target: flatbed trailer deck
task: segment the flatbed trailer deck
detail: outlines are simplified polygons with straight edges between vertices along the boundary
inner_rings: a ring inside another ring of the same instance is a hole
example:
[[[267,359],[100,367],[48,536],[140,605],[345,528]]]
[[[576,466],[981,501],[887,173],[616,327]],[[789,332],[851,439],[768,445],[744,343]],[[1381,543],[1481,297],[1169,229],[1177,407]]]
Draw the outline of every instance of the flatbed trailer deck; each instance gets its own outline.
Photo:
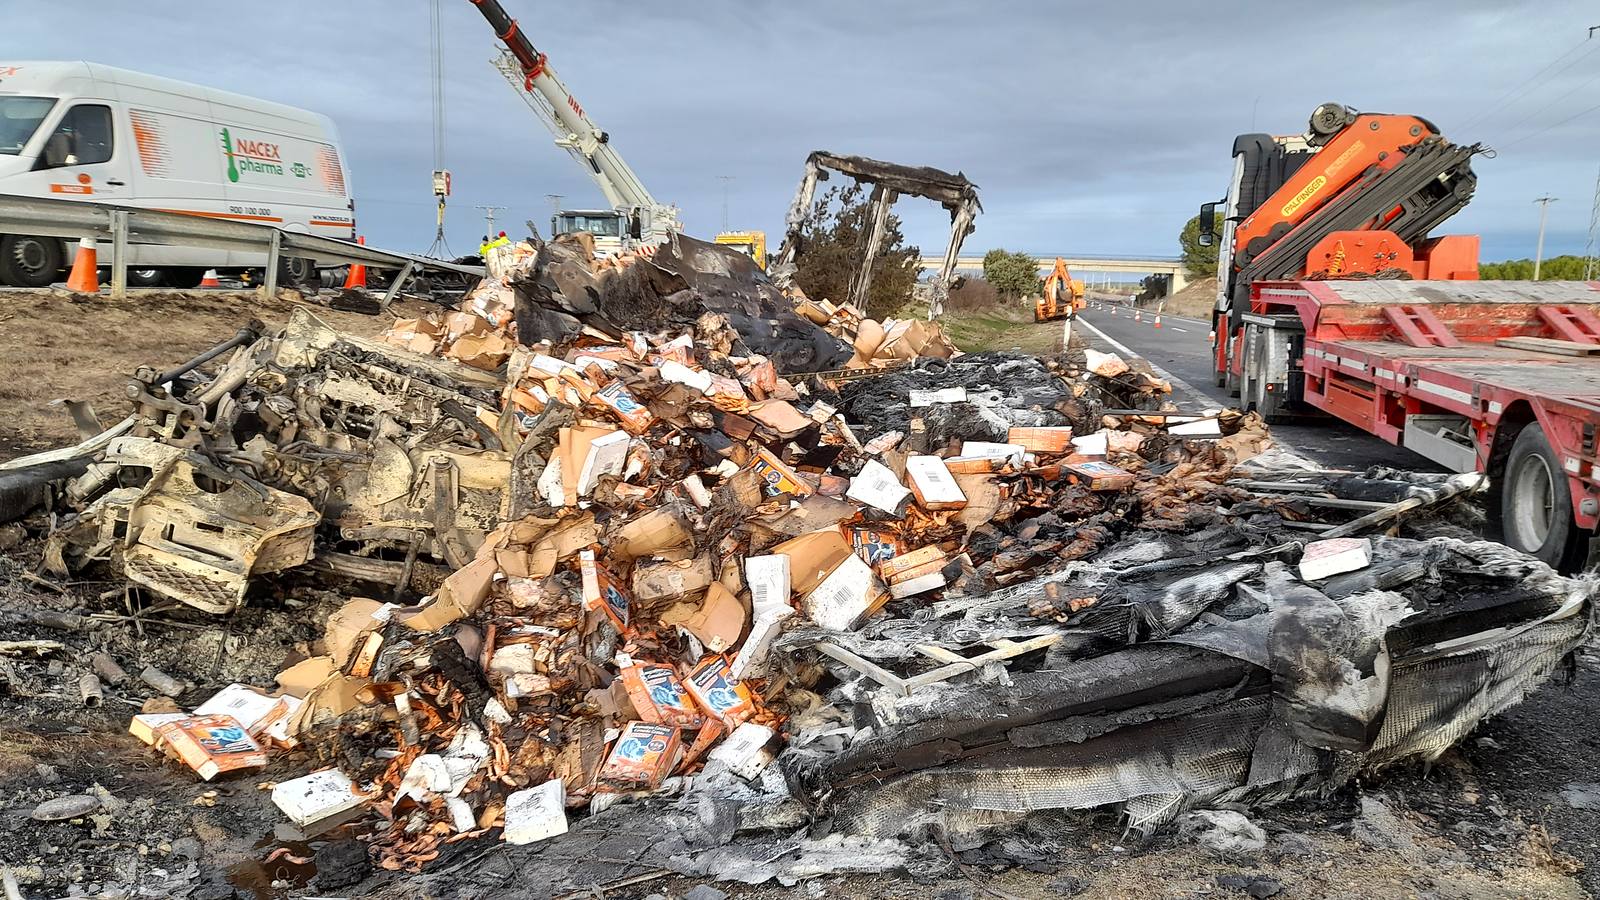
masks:
[[[1272,419],[1310,410],[1322,411],[1458,471],[1485,471],[1493,481],[1491,504],[1507,541],[1568,569],[1581,566],[1600,515],[1600,282],[1510,282],[1367,279],[1254,283],[1244,337],[1242,399]]]

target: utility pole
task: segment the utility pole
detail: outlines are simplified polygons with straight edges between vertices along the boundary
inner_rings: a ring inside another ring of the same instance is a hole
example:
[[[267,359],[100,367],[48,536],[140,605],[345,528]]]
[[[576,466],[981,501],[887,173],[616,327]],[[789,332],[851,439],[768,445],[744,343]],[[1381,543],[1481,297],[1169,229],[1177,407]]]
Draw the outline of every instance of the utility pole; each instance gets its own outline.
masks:
[[[1533,281],[1539,281],[1542,258],[1542,253],[1548,205],[1550,202],[1554,202],[1558,199],[1547,195],[1532,201],[1541,205],[1540,222],[1535,256]]]
[[[496,212],[507,209],[507,207],[501,206],[495,206],[478,205],[474,208],[477,208],[484,211],[486,222],[486,234],[491,240],[495,237],[497,233],[494,226],[495,216]]]
[[[719,175],[718,178],[722,183],[722,231],[726,232],[730,230],[729,203],[729,183],[734,180],[734,176],[728,175]]]
[[[1597,270],[1596,247],[1597,238],[1600,238],[1600,175],[1597,175],[1595,192],[1585,250],[1585,268],[1584,281],[1593,281]]]

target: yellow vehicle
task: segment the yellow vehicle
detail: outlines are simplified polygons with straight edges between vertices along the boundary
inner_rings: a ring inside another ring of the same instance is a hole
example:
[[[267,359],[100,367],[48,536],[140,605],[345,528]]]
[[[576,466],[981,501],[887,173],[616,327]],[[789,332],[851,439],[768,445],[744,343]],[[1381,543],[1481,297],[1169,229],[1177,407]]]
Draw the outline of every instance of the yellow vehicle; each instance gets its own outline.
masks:
[[[767,270],[766,237],[764,231],[743,231],[741,232],[724,232],[717,235],[715,239],[716,244],[732,247],[750,256],[761,270]]]
[[[1072,318],[1076,312],[1086,306],[1084,281],[1071,278],[1063,259],[1058,257],[1051,273],[1044,281],[1042,292],[1035,305],[1035,321],[1042,322]]]

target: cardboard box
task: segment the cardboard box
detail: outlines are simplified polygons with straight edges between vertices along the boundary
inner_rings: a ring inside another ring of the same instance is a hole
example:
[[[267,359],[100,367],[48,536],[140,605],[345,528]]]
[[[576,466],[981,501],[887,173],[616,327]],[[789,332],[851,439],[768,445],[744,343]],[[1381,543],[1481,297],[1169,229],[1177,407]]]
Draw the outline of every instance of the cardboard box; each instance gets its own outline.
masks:
[[[1121,490],[1132,486],[1137,477],[1132,473],[1103,461],[1093,460],[1068,464],[1065,468],[1071,476],[1094,491],[1110,491]]]
[[[598,781],[601,789],[628,791],[654,789],[675,766],[681,747],[680,731],[677,727],[634,721],[624,726],[610,754],[598,772]]]
[[[240,723],[253,737],[260,738],[273,724],[286,718],[291,710],[286,698],[269,696],[250,686],[235,683],[229,685],[195,708],[192,714],[198,716],[223,715],[230,716]]]
[[[157,739],[157,731],[161,726],[190,717],[187,713],[176,712],[174,713],[141,713],[132,717],[128,732],[147,745],[153,745]]]
[[[363,806],[368,799],[343,772],[336,768],[329,768],[275,784],[271,792],[272,801],[288,818],[303,830],[317,831],[317,827]]]
[[[791,557],[777,553],[769,555],[745,557],[745,577],[751,593],[753,613],[758,616],[767,612],[784,610],[793,611],[790,605],[791,589]]]
[[[629,434],[640,435],[646,432],[654,422],[654,417],[646,407],[637,400],[621,381],[612,381],[593,395],[594,399],[609,409],[617,416],[623,427]]]
[[[947,471],[954,475],[979,475],[997,473],[1005,469],[1010,462],[1010,457],[956,457],[943,460]]]
[[[948,564],[949,560],[942,556],[907,570],[900,571],[888,576],[881,576],[891,586],[939,572]]]
[[[745,414],[770,430],[782,440],[792,439],[816,424],[810,418],[802,414],[785,400],[769,400],[750,406]]]
[[[805,484],[794,470],[785,464],[767,449],[761,448],[750,465],[760,479],[763,493],[769,497],[787,494],[797,497],[803,497],[812,493],[811,487]]]
[[[665,556],[686,548],[692,549],[693,535],[685,516],[677,504],[658,507],[628,521],[615,532],[608,544],[609,554],[620,559],[632,559],[647,556]]]
[[[774,758],[775,731],[768,726],[752,722],[743,722],[723,742],[710,751],[708,759],[720,762],[733,774],[748,781],[754,781]]]
[[[643,607],[652,607],[681,599],[699,597],[715,580],[712,563],[707,554],[676,562],[660,562],[636,565],[632,577],[632,601]]]
[[[598,563],[593,550],[584,550],[579,553],[583,600],[586,609],[604,612],[619,631],[626,631],[630,620],[631,606],[629,598],[621,589],[618,580],[606,567]]]
[[[890,595],[893,599],[900,599],[943,588],[947,585],[946,579],[942,571],[937,570],[932,572],[899,581],[891,585],[889,589]]]
[[[816,588],[806,595],[802,605],[806,614],[816,625],[836,630],[854,630],[879,608],[887,597],[869,565],[851,552]]]
[[[710,373],[693,369],[676,361],[666,360],[657,368],[662,381],[684,385],[702,394],[709,392],[712,386],[712,378]]]
[[[1007,443],[1020,445],[1030,452],[1042,454],[1066,454],[1071,452],[1073,430],[1069,427],[1014,427],[1008,430]]]
[[[957,458],[963,459],[986,458],[996,458],[1005,460],[1014,466],[1022,466],[1026,449],[1019,444],[978,441],[963,441]]]
[[[878,565],[877,570],[880,576],[891,581],[896,577],[930,563],[935,562],[942,566],[947,559],[945,552],[937,545],[928,545],[886,560]]]
[[[950,387],[936,390],[910,390],[908,404],[909,408],[920,408],[930,406],[936,403],[952,403],[967,402],[968,396],[965,387]]]
[[[851,545],[855,553],[867,563],[874,566],[893,557],[901,551],[901,544],[897,535],[874,528],[857,526],[850,529]]]
[[[568,829],[565,806],[566,798],[564,783],[559,779],[552,779],[534,787],[512,792],[506,796],[503,838],[509,844],[524,845],[567,833]]]
[[[1086,365],[1090,372],[1103,377],[1112,378],[1130,371],[1128,364],[1115,354],[1102,353],[1091,348],[1085,348]]]
[[[186,764],[206,781],[227,772],[264,767],[267,763],[266,753],[237,720],[225,715],[189,716],[160,725],[155,731],[158,744],[170,754]]]
[[[786,555],[790,561],[791,583],[793,591],[802,594],[808,594],[842,562],[853,555],[851,546],[837,526],[805,534],[771,547],[771,553]]]
[[[727,660],[722,655],[712,655],[701,661],[688,675],[685,685],[705,714],[731,729],[754,714],[755,708],[751,695],[745,686],[732,678]]]
[[[697,605],[691,602],[678,604],[661,615],[660,620],[664,625],[682,627],[695,636],[709,652],[722,653],[736,646],[749,620],[749,615],[737,596],[720,582],[713,581],[706,589],[704,595]]]
[[[637,714],[644,722],[684,727],[699,727],[704,718],[694,701],[670,666],[654,663],[640,663],[620,670],[620,678]]]
[[[892,470],[876,460],[869,460],[863,467],[860,473],[852,479],[847,498],[897,516],[902,515],[911,495],[910,491],[902,485]]]
[[[906,459],[906,471],[912,492],[920,506],[928,510],[960,509],[967,504],[967,498],[943,460],[932,455],[914,455]]]
[[[577,496],[581,498],[591,494],[602,477],[621,475],[626,461],[630,438],[625,431],[615,431],[589,439],[582,448],[574,447],[575,455],[582,454],[582,462],[577,471]],[[575,437],[575,442],[582,437]]]
[[[782,632],[784,622],[794,615],[794,609],[786,607],[781,610],[771,610],[759,613],[753,619],[749,633],[729,667],[729,676],[736,680],[752,677],[764,677],[767,673],[767,662],[772,643]]]
[[[1298,566],[1301,579],[1307,581],[1316,581],[1367,567],[1371,560],[1371,541],[1367,538],[1337,538],[1310,542],[1306,547]]]

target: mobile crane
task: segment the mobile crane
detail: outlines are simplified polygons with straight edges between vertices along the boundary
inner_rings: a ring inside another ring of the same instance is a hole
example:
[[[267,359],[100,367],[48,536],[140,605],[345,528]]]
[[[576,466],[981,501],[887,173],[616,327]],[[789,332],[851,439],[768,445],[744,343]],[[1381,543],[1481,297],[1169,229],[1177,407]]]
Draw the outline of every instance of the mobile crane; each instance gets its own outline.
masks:
[[[1323,104],[1313,113],[1307,133],[1293,136],[1241,135],[1233,143],[1234,172],[1226,198],[1200,207],[1201,244],[1213,243],[1215,207],[1225,203],[1213,324],[1215,376],[1270,421],[1298,415],[1331,415],[1458,472],[1488,474],[1491,529],[1504,542],[1570,572],[1589,562],[1600,514],[1600,282],[1479,282],[1476,236],[1428,237],[1429,231],[1468,203],[1477,182],[1469,163],[1482,146],[1453,144],[1421,117],[1356,112],[1339,104]]]
[[[639,246],[659,244],[681,228],[676,207],[658,202],[610,142],[610,135],[594,124],[584,109],[550,67],[546,55],[536,49],[497,0],[471,0],[505,46],[493,63],[555,136],[555,143],[570,153],[594,180],[612,208],[593,210],[561,210],[552,218],[552,233],[587,232],[595,238],[596,254],[604,255]]]

